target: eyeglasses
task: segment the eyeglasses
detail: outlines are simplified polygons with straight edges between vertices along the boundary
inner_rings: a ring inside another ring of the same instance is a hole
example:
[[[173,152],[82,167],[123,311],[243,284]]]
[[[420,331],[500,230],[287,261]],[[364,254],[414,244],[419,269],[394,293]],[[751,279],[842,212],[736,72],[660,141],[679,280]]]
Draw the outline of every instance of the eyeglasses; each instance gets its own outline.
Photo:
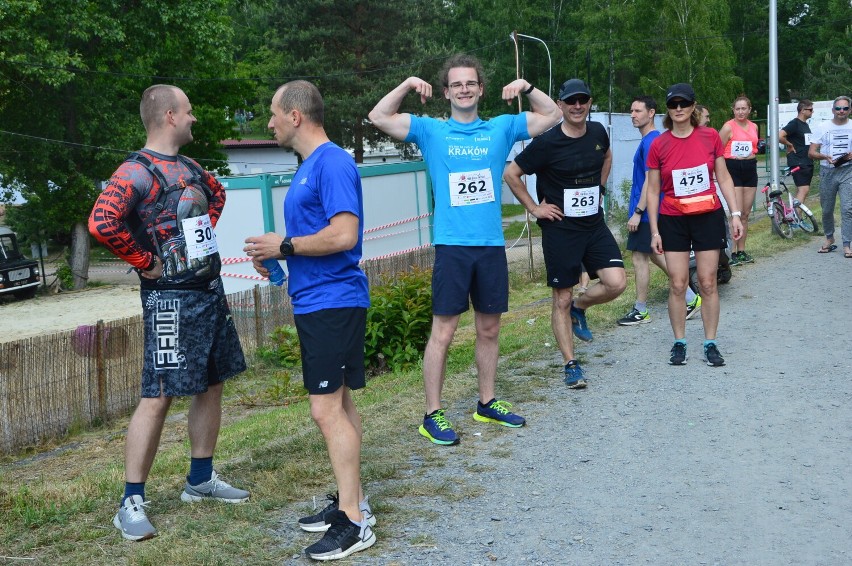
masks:
[[[679,108],[683,109],[691,107],[694,103],[694,101],[690,102],[691,101],[679,100],[671,100],[666,102],[667,109],[675,109]]]
[[[850,109],[850,107],[848,106],[843,107],[835,106],[834,109],[834,111],[841,112],[847,111],[847,113]]]
[[[803,111],[808,111],[813,112],[813,108],[807,108],[803,109]]]
[[[570,106],[575,106],[578,102],[580,105],[584,105],[589,102],[591,97],[587,95],[578,95],[574,96],[571,96],[563,100],[564,103]]]
[[[455,82],[448,85],[451,89],[455,90],[459,90],[465,87],[470,90],[479,87],[481,83],[478,81],[468,81],[463,83],[461,82]]]

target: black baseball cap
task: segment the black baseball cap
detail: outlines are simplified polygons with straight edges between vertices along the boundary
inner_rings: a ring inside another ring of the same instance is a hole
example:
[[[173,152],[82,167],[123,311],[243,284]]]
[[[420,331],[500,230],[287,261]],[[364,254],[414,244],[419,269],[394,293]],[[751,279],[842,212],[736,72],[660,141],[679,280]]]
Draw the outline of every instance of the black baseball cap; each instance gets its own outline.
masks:
[[[576,79],[570,79],[564,82],[561,87],[558,96],[559,100],[564,100],[574,95],[583,94],[591,97],[591,93],[587,84],[582,80],[574,78]]]
[[[678,83],[669,87],[667,91],[666,98],[667,103],[674,98],[680,98],[690,102],[695,102],[695,93],[691,85],[687,83]]]

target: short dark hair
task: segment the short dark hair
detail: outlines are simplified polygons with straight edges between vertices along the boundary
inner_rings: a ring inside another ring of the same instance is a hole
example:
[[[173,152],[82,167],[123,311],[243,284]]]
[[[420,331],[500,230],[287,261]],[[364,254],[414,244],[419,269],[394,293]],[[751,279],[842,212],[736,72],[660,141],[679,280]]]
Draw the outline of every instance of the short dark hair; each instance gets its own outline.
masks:
[[[284,84],[280,87],[281,93],[279,101],[279,106],[286,112],[290,110],[297,110],[307,119],[311,122],[320,126],[324,125],[324,104],[322,96],[318,89],[313,83],[303,80],[296,80]]]
[[[807,99],[803,99],[798,102],[797,107],[797,112],[800,112],[805,109],[813,106],[813,102],[811,100]]]
[[[466,54],[460,53],[449,58],[444,64],[439,74],[439,80],[443,88],[449,88],[448,75],[450,70],[454,68],[474,68],[477,74],[477,79],[480,84],[484,84],[484,70],[480,61],[474,56]]]
[[[647,95],[639,96],[633,98],[632,102],[640,102],[645,105],[646,110],[657,110],[657,104],[654,98]]]
[[[180,89],[176,86],[163,84],[156,84],[149,87],[143,92],[140,103],[140,116],[146,131],[150,132],[154,128],[162,126],[164,113],[169,110],[177,110],[177,93]]]

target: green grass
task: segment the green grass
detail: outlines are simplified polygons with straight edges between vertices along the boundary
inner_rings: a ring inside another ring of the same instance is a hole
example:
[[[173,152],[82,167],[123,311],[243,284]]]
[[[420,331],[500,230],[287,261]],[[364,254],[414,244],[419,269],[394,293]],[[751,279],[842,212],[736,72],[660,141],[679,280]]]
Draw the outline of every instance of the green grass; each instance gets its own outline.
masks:
[[[503,218],[522,215],[525,213],[525,208],[520,204],[501,204],[502,212],[502,216]]]
[[[185,505],[178,498],[188,466],[185,416],[189,406],[184,399],[174,402],[147,487],[147,496],[152,502],[149,515],[162,535],[144,543],[126,543],[110,524],[123,486],[123,452],[127,418],[65,438],[62,446],[50,445],[0,462],[0,553],[9,563],[162,565],[167,564],[265,564],[285,561],[316,540],[316,535],[301,533],[294,525],[296,518],[311,509],[306,502],[335,488],[323,440],[312,421],[304,394],[287,374],[258,364],[239,378],[226,383],[223,423],[216,454],[216,468],[225,478],[252,491],[252,499],[244,505]],[[366,489],[381,520],[377,533],[388,544],[431,546],[435,540],[425,535],[403,538],[401,526],[435,508],[435,498],[450,501],[479,496],[483,488],[476,481],[477,472],[488,468],[474,461],[475,445],[465,441],[451,451],[438,449],[417,435],[416,428],[424,409],[421,369],[373,377],[366,389],[353,393],[364,423],[363,476]],[[557,351],[550,326],[551,292],[542,282],[541,264],[530,282],[524,262],[512,268],[510,310],[503,318],[498,391],[517,405],[540,399],[535,392],[545,383],[539,364]],[[456,415],[475,400],[474,334],[470,312],[463,316],[450,354],[443,397]],[[767,218],[751,224],[748,248],[760,263],[787,249],[820,240],[799,234],[789,242],[772,234]],[[613,302],[589,310],[590,325],[599,328],[612,327],[630,306],[635,296],[627,253],[629,284],[626,292]],[[660,270],[653,269],[650,300],[661,303],[667,296],[667,283]],[[429,471],[460,467],[468,473],[450,475],[446,481],[425,480]],[[495,445],[488,453],[495,458],[510,458],[512,451]],[[381,555],[381,544],[364,553],[364,559]],[[818,197],[809,198],[819,219]],[[423,508],[412,507],[410,501],[424,501]]]

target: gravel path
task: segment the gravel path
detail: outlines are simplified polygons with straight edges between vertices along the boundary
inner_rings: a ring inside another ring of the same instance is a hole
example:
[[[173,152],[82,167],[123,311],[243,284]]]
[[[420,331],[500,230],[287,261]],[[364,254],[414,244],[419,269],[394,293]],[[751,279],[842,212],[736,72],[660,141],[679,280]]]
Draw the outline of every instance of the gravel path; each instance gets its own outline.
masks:
[[[653,323],[636,327],[594,328],[595,342],[577,347],[591,382],[587,391],[569,391],[556,377],[562,361],[557,354],[515,374],[554,375],[553,380],[516,409],[528,418],[528,426],[517,431],[480,426],[481,437],[468,433],[459,448],[438,448],[447,465],[425,469],[423,480],[478,489],[480,496],[465,498],[424,498],[410,503],[424,511],[424,517],[385,537],[365,556],[352,557],[362,564],[506,564],[637,565],[845,565],[852,564],[852,377],[849,286],[852,262],[838,253],[818,255],[816,237],[811,244],[737,269],[731,284],[723,287],[719,346],[728,363],[724,368],[708,368],[699,355],[703,336],[700,319],[687,323],[690,359],[684,368],[667,365],[672,336],[664,305],[652,305]],[[466,414],[468,406],[457,405],[447,413]],[[411,460],[412,469],[422,468],[422,462]]]

